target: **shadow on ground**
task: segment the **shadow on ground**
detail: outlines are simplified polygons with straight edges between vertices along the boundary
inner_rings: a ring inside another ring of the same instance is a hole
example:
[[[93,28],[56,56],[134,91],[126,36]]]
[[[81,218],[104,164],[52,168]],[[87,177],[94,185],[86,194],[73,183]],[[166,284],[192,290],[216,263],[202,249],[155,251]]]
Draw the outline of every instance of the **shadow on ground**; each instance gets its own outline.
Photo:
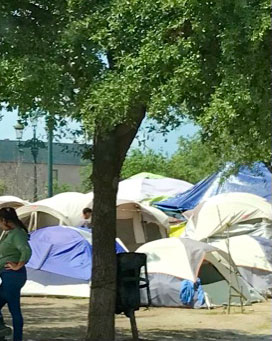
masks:
[[[86,333],[88,310],[88,302],[79,301],[50,299],[46,300],[33,299],[31,302],[30,299],[23,301],[23,311],[25,318],[25,324],[24,341],[49,341],[53,340],[60,341],[83,341],[85,337]],[[180,328],[175,326],[179,325],[179,318],[177,324],[172,326],[172,330],[168,331],[164,319],[164,313],[167,314],[169,310],[154,310],[152,314],[139,316],[139,320],[143,319],[147,329],[140,329],[140,339],[143,341],[166,341],[170,340],[175,341],[186,341],[190,340],[201,341],[215,341],[219,340],[228,341],[257,341],[259,340],[268,341],[272,340],[271,335],[267,335],[256,334],[257,329],[252,329],[254,334],[248,334],[239,330],[239,324],[234,326],[237,330],[223,329],[212,329],[212,319],[209,323],[208,328],[195,328],[185,329],[180,321]],[[128,328],[129,324],[120,326],[120,323],[127,323],[121,317],[117,331],[116,341],[125,341],[132,340],[131,332]],[[158,324],[162,323],[162,328],[149,329],[150,327],[149,321],[153,322],[155,318]],[[8,312],[5,307],[4,314],[7,318],[8,325],[11,323]],[[260,310],[256,315],[262,318],[264,312]],[[264,333],[268,333],[270,329],[266,328],[259,331]],[[195,326],[193,318],[190,326]],[[159,320],[159,312],[161,320]]]
[[[49,304],[44,306],[44,302],[41,307],[30,305],[29,306],[24,304],[23,311],[25,319],[24,340],[28,341],[48,341],[53,340],[60,341],[72,341],[83,340],[86,334],[87,318],[87,309],[83,307],[73,306],[70,308],[66,307],[62,309],[57,309]],[[11,321],[9,317],[5,318],[9,325],[11,325]],[[6,314],[4,315],[8,316],[10,315]]]
[[[215,341],[219,340],[232,341],[256,341],[260,340],[267,341],[271,341],[271,336],[267,335],[247,334],[237,331],[206,329],[192,329],[188,330],[175,330],[169,331],[155,330],[151,330],[140,334],[140,341],[151,341],[156,340],[165,341],[169,340],[178,341],[186,341],[190,340],[201,341]],[[30,329],[31,331],[25,333],[25,340],[38,341],[48,341],[52,340],[61,341],[83,341],[86,334],[86,330],[85,326],[71,327],[57,327],[56,325],[46,328],[40,328],[39,326]],[[128,330],[117,331],[116,340],[121,341],[127,341],[132,340],[131,332]]]
[[[217,331],[210,329],[192,329],[194,330],[178,331],[169,331],[153,330],[140,334],[140,341],[151,341],[155,340],[166,341],[170,340],[177,341],[186,341],[190,340],[199,341],[218,341],[216,340],[230,341],[268,341],[272,340],[270,335],[252,335],[241,334],[240,332],[225,330]],[[53,340],[60,341],[84,341],[85,331],[80,327],[74,328],[76,327],[60,328],[42,328],[32,329],[31,333],[25,333],[25,337],[24,340],[29,341],[49,341]],[[133,340],[129,331],[121,332],[117,333],[116,341],[130,341]]]
[[[140,333],[140,337],[142,341],[151,341],[156,340],[165,341],[169,340],[178,341],[186,341],[190,340],[201,341],[215,341],[219,340],[230,341],[256,341],[260,340],[267,341],[271,341],[271,335],[249,334],[242,333],[238,331],[206,329],[189,329],[187,330],[173,330],[169,331],[155,330],[150,330],[144,333]],[[123,337],[119,334],[118,341],[127,341],[132,339],[128,330]]]

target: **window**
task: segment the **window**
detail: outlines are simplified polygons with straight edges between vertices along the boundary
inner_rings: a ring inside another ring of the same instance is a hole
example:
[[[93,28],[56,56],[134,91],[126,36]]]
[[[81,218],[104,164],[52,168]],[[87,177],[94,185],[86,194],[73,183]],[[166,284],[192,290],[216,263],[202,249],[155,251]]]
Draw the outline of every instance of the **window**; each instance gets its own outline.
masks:
[[[57,182],[58,180],[58,170],[57,169],[53,169],[53,180]]]

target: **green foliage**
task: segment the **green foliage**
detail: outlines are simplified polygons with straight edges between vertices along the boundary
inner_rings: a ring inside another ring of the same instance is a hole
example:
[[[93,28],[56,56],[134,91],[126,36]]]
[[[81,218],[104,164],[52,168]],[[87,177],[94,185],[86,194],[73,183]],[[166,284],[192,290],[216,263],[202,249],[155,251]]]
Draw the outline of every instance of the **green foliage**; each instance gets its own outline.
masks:
[[[93,185],[91,179],[91,178],[93,167],[91,163],[90,164],[81,168],[80,173],[81,181],[80,190],[85,193],[92,191],[93,187]]]
[[[165,0],[34,0],[0,0],[0,103],[8,103],[8,109],[18,108],[21,115],[27,115],[37,109],[50,114],[69,115],[82,121],[89,136],[94,135],[94,143],[113,139],[119,143],[116,155],[108,155],[103,159],[105,164],[122,163],[122,158],[133,136],[145,111],[164,127],[175,127],[180,123],[180,119],[187,116],[204,128],[203,138],[209,140],[222,158],[244,163],[258,160],[269,161],[271,136],[270,117],[271,100],[270,91],[270,0],[211,0],[207,1]],[[96,270],[94,274],[94,292],[101,282],[110,283],[106,293],[111,292],[105,305],[95,303],[91,305],[92,326],[89,339],[96,339],[100,332],[109,339],[114,339],[113,327],[114,277],[109,278],[102,272],[98,275]],[[93,268],[98,269],[106,263],[110,270],[114,269],[114,260],[104,259],[108,256],[103,247],[99,247]],[[92,333],[100,323],[101,316],[105,316],[109,327]],[[94,238],[94,245],[100,246],[107,245],[101,238]],[[96,180],[101,174],[102,162],[95,168]],[[109,197],[108,212],[115,211],[112,201]],[[114,234],[108,233],[108,241],[114,241]],[[103,311],[103,305],[109,308],[107,312]]]
[[[198,134],[191,138],[185,138],[181,137],[179,140],[179,145],[178,149],[171,157],[167,157],[160,153],[157,153],[151,150],[144,152],[139,149],[135,149],[130,152],[125,161],[122,169],[121,178],[125,179],[141,172],[149,172],[165,176],[179,179],[187,181],[191,183],[195,183],[212,174],[213,172],[218,171],[223,161],[214,152],[209,144],[202,142],[200,137]]]
[[[198,134],[192,138],[180,138],[179,143],[179,147],[177,151],[171,158],[169,162],[169,166],[171,177],[172,177],[188,181],[188,182],[195,183],[201,180],[215,172],[218,171],[223,161],[214,152],[209,144],[203,142]]]
[[[4,195],[6,192],[7,187],[4,181],[0,180],[0,195]]]
[[[144,152],[139,149],[133,149],[129,154],[126,159],[123,166],[121,174],[121,178],[124,179],[128,178],[136,174],[143,172],[147,172],[165,176],[169,173],[168,168],[169,159],[160,153],[157,153],[151,150]]]
[[[37,108],[53,114],[70,115],[82,121],[90,136],[95,129],[104,133],[125,122],[134,125],[136,112],[132,109],[142,104],[150,116],[154,118],[164,127],[178,125],[181,117],[188,116],[203,127],[203,138],[210,141],[218,154],[226,160],[248,163],[257,160],[269,161],[270,151],[270,50],[270,4],[268,0],[187,1],[181,0],[128,1],[124,0],[103,1],[69,0],[50,1],[14,0],[2,0],[0,10],[1,53],[0,66],[0,102],[7,102],[10,108],[18,107],[22,114]]]
[[[53,191],[54,195],[66,192],[72,192],[74,190],[72,186],[71,185],[66,183],[62,184],[59,184],[57,180],[54,180],[53,183]]]
[[[164,176],[168,176],[169,172],[168,168],[169,166],[169,161],[167,157],[160,153],[156,153],[155,151],[151,150],[144,152],[139,149],[132,149],[129,153],[123,165],[120,178],[122,180],[130,177],[136,174],[143,172],[148,172],[158,174]],[[81,180],[81,190],[84,192],[92,191],[93,187],[92,180],[91,178],[93,169],[92,164],[82,167],[80,172]]]

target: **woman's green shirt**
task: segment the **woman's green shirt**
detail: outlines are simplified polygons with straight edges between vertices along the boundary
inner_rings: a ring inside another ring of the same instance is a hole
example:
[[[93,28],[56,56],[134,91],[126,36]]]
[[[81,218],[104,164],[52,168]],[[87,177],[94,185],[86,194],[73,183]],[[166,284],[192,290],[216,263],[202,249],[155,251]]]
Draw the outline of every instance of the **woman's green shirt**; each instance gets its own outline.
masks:
[[[23,262],[27,263],[31,256],[31,249],[28,242],[28,235],[23,229],[19,228],[14,228],[14,229],[7,231],[0,232],[0,270],[2,270],[7,262]]]

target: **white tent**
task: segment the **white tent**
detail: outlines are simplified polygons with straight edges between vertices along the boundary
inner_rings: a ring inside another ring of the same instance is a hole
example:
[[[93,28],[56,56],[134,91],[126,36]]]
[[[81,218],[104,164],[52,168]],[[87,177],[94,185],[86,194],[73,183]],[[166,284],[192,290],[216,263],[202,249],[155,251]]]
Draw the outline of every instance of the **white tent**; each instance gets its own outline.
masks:
[[[255,289],[264,294],[272,294],[272,240],[264,238],[245,235],[228,238],[228,239],[220,240],[212,243],[212,245],[228,253],[228,248],[229,248],[231,257],[233,261],[239,269],[239,270],[242,275]]]
[[[197,240],[205,240],[209,238],[225,238],[229,235],[230,236],[253,233],[266,237],[270,235],[272,219],[272,207],[270,203],[264,199],[256,195],[247,193],[237,193],[228,193],[217,195],[198,205],[194,210],[185,212],[185,216],[189,219],[185,230],[184,237],[188,237]],[[264,222],[264,225],[259,225],[260,222]],[[246,222],[250,223],[249,225],[243,224]]]
[[[167,237],[169,224],[168,216],[156,208],[147,206],[133,201],[121,200],[117,200],[117,237],[121,239],[122,241],[130,251],[134,251],[141,245],[147,242]]]
[[[121,239],[129,250],[133,251],[145,242],[167,237],[168,229],[168,217],[162,212],[156,208],[145,206],[137,202],[125,200],[117,200],[117,237]],[[86,207],[92,207],[93,201],[93,193],[85,194],[71,192],[56,195],[54,197],[39,201],[28,206],[19,208],[17,211],[19,218],[23,221],[30,231],[43,227],[60,225],[73,226],[79,226],[82,220],[82,210]]]
[[[118,199],[123,199],[137,201],[142,201],[148,199],[159,197],[170,197],[174,196],[179,193],[182,193],[191,188],[193,185],[185,181],[166,177],[157,178],[135,177],[135,176],[122,181],[119,184],[118,194],[117,195]]]
[[[47,226],[63,225],[72,226],[78,226],[82,220],[82,211],[85,207],[89,207],[92,203],[92,196],[76,192],[65,192],[43,200],[38,201],[27,206],[19,208],[17,211],[19,217],[28,227],[30,231],[39,228]]]
[[[12,207],[16,209],[22,206],[28,205],[29,204],[28,202],[21,199],[17,197],[13,196],[0,196],[0,208],[7,207]]]
[[[209,302],[215,305],[219,305],[228,302],[229,292],[229,283],[231,283],[232,292],[241,294],[247,302],[258,300],[263,300],[263,297],[247,284],[239,274],[235,265],[228,262],[228,255],[224,252],[208,244],[196,241],[186,238],[179,238],[173,237],[152,242],[146,244],[137,249],[138,252],[147,254],[147,266],[150,283],[151,296],[152,304],[156,306],[182,306],[179,297],[181,285],[181,281],[188,280],[195,283],[199,277]],[[142,299],[144,303],[146,299],[144,295]]]

